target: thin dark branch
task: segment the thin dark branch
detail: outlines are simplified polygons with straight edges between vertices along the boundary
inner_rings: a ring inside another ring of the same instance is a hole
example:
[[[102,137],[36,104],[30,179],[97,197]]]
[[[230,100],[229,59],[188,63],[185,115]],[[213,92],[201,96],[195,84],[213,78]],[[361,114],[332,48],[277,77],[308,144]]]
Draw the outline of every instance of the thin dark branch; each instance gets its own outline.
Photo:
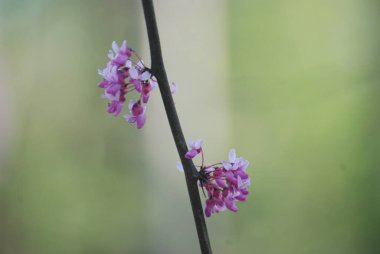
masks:
[[[212,253],[211,247],[209,239],[202,206],[197,184],[199,174],[192,161],[185,158],[184,156],[187,151],[187,146],[181,127],[172,96],[168,80],[164,66],[161,50],[159,35],[155,15],[154,8],[152,0],[142,0],[142,2],[148,35],[150,50],[152,68],[151,66],[152,73],[157,79],[167,116],[178,153],[184,168],[185,176],[195,222],[202,254],[208,254]]]

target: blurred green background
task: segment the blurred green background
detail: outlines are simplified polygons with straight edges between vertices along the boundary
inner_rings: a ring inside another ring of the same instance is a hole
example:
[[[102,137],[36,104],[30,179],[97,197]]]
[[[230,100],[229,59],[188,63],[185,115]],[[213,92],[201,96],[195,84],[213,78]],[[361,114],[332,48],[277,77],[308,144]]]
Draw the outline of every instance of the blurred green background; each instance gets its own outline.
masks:
[[[188,20],[209,20],[214,15],[224,18],[223,24],[216,24],[224,33],[226,80],[217,88],[226,93],[221,104],[227,105],[228,139],[217,158],[225,159],[228,145],[236,147],[239,154],[251,160],[250,172],[253,177],[252,193],[247,203],[238,205],[241,209],[236,215],[226,211],[207,220],[215,253],[335,253],[380,253],[380,178],[379,89],[380,2],[375,0],[298,1],[294,0],[262,1],[237,0],[233,1],[206,1],[211,16],[197,15],[197,10],[178,14],[169,1],[156,1],[157,8],[178,16],[174,23],[181,30],[181,16],[192,15]],[[140,131],[105,113],[105,103],[99,97],[97,69],[103,67],[111,41],[127,39],[132,47],[143,51],[146,39],[140,1],[95,1],[0,0],[0,254],[23,253],[35,254],[66,253],[197,253],[199,249],[183,177],[174,168],[176,157],[173,142],[169,140],[170,148],[149,143],[146,130]],[[172,149],[174,156],[166,161],[174,167],[164,169],[170,179],[163,184],[171,196],[155,196],[154,186],[160,186],[151,175],[155,169],[145,151],[150,145],[160,156],[161,150]],[[200,54],[207,56],[207,61],[201,60],[187,76],[187,80],[175,80],[184,86],[194,83],[195,90],[202,92],[202,77],[196,77],[196,70],[220,64],[218,56],[208,55],[207,49]],[[185,119],[194,119],[209,114],[207,105],[202,105],[189,115],[180,114],[185,131],[191,129]],[[192,107],[179,88],[177,103],[179,109]],[[151,199],[162,205],[162,213],[152,216]],[[164,236],[156,234],[150,227],[161,220]],[[176,54],[163,43],[164,54],[175,60]],[[169,129],[146,127],[158,136]],[[207,121],[202,127],[209,132],[218,127]],[[164,211],[171,210],[174,215],[177,210],[184,213],[174,218]],[[159,29],[167,19],[158,13]],[[176,63],[168,63],[168,75],[177,77],[170,67]],[[213,142],[208,142],[207,150],[217,149]],[[209,38],[190,43],[206,44]],[[173,41],[162,33],[162,41]],[[187,205],[172,209],[181,201]],[[203,1],[198,0],[197,8],[203,8]],[[159,103],[159,94],[156,90],[154,99]],[[155,116],[166,122],[164,114]],[[149,63],[149,55],[145,50],[144,57]]]

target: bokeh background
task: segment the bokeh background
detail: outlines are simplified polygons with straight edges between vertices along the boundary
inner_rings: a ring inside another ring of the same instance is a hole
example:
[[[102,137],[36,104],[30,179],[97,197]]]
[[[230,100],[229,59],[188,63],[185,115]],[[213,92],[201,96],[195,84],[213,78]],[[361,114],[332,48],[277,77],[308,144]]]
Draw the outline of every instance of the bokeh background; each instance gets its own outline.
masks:
[[[175,98],[186,137],[205,139],[206,160],[210,162],[226,159],[229,147],[235,147],[240,155],[251,161],[249,171],[253,179],[252,193],[247,203],[239,204],[239,213],[224,212],[207,219],[214,253],[320,253],[329,254],[380,253],[380,180],[379,87],[380,3],[376,0],[280,0],[276,1],[242,0],[175,1],[161,0],[155,2],[168,76],[180,86]],[[183,175],[175,169],[176,153],[158,90],[152,96],[148,111],[148,121],[143,130],[137,130],[105,112],[105,101],[100,99],[98,68],[102,68],[107,60],[106,55],[112,41],[127,39],[130,45],[139,51],[149,65],[146,33],[140,2],[129,0],[94,1],[0,0],[0,253],[8,254],[157,253],[198,253],[199,249]]]

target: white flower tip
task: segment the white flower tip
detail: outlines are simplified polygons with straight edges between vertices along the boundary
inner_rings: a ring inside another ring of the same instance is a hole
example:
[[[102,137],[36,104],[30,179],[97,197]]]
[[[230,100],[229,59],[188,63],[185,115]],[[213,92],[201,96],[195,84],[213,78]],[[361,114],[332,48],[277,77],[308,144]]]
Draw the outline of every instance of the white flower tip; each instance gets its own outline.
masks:
[[[176,166],[176,167],[180,172],[184,172],[184,170],[183,166],[181,162],[177,161]]]
[[[143,69],[145,67],[144,64],[143,60],[139,60],[138,64],[137,62],[137,66],[138,66]]]
[[[138,79],[138,70],[133,66],[131,66],[129,71],[130,77],[134,79]]]
[[[127,48],[127,41],[125,40],[124,39],[120,48],[123,50],[126,50]]]
[[[176,93],[177,89],[177,84],[174,82],[172,82],[171,85],[171,89],[170,89],[172,94]]]
[[[107,55],[109,59],[113,60],[112,59],[114,58],[114,54],[112,50],[110,50]]]
[[[195,148],[199,149],[202,145],[203,144],[203,140],[201,139],[200,139],[196,141],[194,145],[195,147]]]
[[[150,78],[149,82],[152,88],[152,90],[156,88],[158,84],[157,83],[157,82],[151,79]]]
[[[116,41],[113,41],[112,44],[112,48],[115,53],[119,53],[118,52],[119,49],[117,44]]]
[[[146,72],[142,73],[141,78],[141,80],[145,81],[150,79],[151,75],[149,71],[144,71]]]
[[[212,172],[216,169],[213,167],[206,167],[204,170],[207,172]]]
[[[132,66],[132,61],[131,60],[127,60],[125,65],[127,68],[131,68]]]
[[[234,148],[233,148],[231,149],[230,150],[229,155],[229,159],[230,163],[234,163],[236,159],[236,152]]]

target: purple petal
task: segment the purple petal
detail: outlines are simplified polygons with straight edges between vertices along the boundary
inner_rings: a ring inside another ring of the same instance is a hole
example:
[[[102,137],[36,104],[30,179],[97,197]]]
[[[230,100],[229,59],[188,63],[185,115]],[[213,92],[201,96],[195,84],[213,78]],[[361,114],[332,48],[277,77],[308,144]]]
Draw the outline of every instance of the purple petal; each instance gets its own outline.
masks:
[[[136,123],[137,129],[140,129],[144,126],[146,118],[145,119],[145,114],[141,114],[137,116],[136,119]]]
[[[225,174],[226,178],[229,182],[233,184],[237,184],[237,182],[233,173],[231,172],[233,171],[227,171]]]
[[[223,188],[227,187],[224,180],[220,179],[215,179],[216,182],[218,186]]]
[[[193,159],[198,153],[196,149],[193,149],[189,151],[185,154],[185,158],[189,159]]]
[[[243,179],[245,179],[249,178],[249,175],[245,172],[241,170],[237,170],[236,169],[235,174],[239,176]]]
[[[244,195],[239,195],[234,198],[240,201],[243,202],[247,201],[246,200],[246,196]]]
[[[115,96],[118,91],[120,91],[121,85],[119,84],[114,84],[110,85],[108,88],[107,86],[106,93],[107,93]]]
[[[130,123],[132,123],[136,122],[136,117],[132,115],[126,114],[125,116],[124,114],[124,118]]]
[[[149,99],[150,95],[151,94],[144,94],[143,93],[142,98],[143,103],[147,103]]]
[[[248,188],[251,184],[250,182],[250,178],[243,180],[239,177],[241,176],[238,176],[238,188],[240,189],[244,189]]]
[[[110,83],[106,80],[104,79],[97,85],[101,88],[106,88],[109,84]]]
[[[234,212],[237,212],[238,210],[238,209],[234,201],[235,200],[229,199],[231,198],[226,198],[225,203],[226,207],[230,210]]]

